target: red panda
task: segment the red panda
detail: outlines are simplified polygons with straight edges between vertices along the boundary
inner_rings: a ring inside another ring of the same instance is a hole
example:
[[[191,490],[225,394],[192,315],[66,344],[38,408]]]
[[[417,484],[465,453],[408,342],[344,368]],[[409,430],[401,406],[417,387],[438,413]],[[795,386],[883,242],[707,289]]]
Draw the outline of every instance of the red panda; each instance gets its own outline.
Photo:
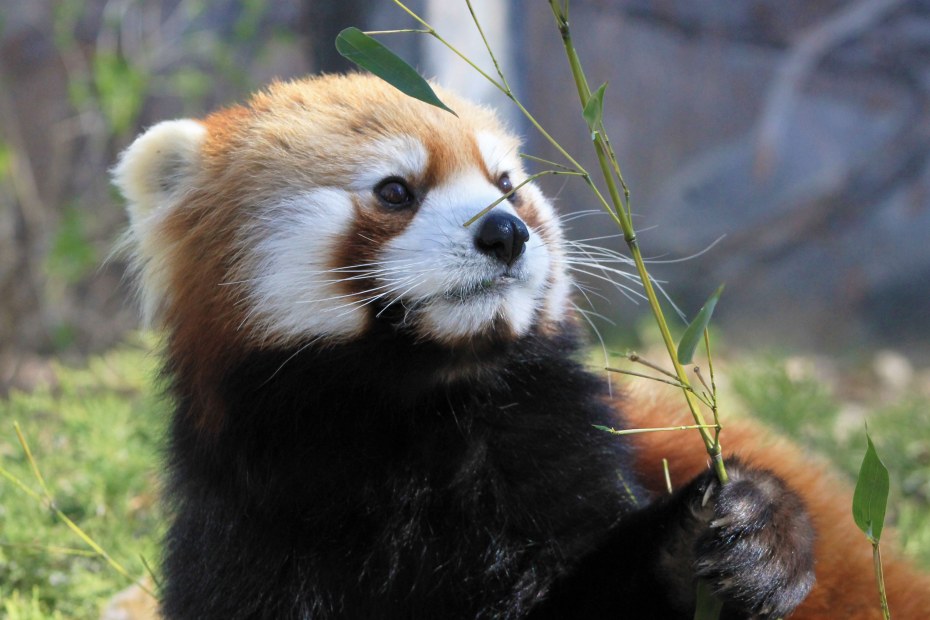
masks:
[[[122,154],[114,178],[128,202],[131,229],[127,238],[146,318],[166,333],[164,375],[175,407],[170,430],[166,497],[173,517],[165,542],[162,614],[168,618],[442,618],[693,617],[695,581],[707,581],[724,603],[724,617],[873,618],[878,610],[869,561],[850,547],[855,534],[841,499],[788,448],[764,449],[757,433],[727,429],[728,446],[743,455],[728,461],[732,483],[720,488],[692,444],[684,451],[677,435],[657,434],[619,440],[593,426],[655,426],[675,409],[635,395],[612,398],[576,358],[582,340],[570,297],[566,242],[554,209],[534,184],[523,185],[471,226],[462,224],[525,181],[516,141],[489,111],[441,90],[457,117],[409,98],[371,76],[349,74],[275,84],[241,105],[195,120],[168,121],[150,128]],[[928,579],[889,560],[889,592],[898,618],[930,616]],[[653,475],[662,455],[669,458],[678,489],[664,494]]]

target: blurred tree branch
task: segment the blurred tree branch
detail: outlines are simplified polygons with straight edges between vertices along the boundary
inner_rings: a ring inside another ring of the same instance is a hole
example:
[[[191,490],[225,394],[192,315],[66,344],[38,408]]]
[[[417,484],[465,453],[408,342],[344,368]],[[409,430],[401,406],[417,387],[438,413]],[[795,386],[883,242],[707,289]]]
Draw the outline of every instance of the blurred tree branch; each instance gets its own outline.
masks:
[[[826,19],[802,31],[791,48],[768,92],[765,105],[758,124],[758,133],[754,168],[757,178],[766,178],[775,166],[780,143],[785,133],[794,100],[805,82],[828,53],[842,44],[872,28],[885,19],[892,10],[904,4],[907,0],[861,0],[844,6]]]

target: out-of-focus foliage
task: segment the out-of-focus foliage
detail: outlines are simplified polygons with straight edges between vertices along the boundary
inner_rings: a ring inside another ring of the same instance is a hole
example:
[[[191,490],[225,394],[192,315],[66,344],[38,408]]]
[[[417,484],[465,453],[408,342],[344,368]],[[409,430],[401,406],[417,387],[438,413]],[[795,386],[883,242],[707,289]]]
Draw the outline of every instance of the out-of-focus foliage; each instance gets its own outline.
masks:
[[[119,199],[109,184],[109,170],[119,153],[143,128],[168,117],[201,116],[217,106],[233,103],[272,78],[299,75],[314,70],[300,35],[312,3],[259,0],[179,0],[167,3],[136,0],[61,0],[50,3],[3,2],[0,36],[0,230],[0,393],[15,380],[22,352],[90,352],[117,340],[137,322],[135,310],[125,300],[123,256],[108,257],[126,221]]]

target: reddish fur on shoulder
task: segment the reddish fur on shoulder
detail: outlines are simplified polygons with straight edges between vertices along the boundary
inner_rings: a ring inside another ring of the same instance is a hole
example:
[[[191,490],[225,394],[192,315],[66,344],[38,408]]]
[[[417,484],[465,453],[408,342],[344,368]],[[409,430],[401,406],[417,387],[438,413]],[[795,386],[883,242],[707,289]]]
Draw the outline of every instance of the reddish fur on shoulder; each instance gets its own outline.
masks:
[[[817,532],[815,552],[816,583],[804,603],[790,616],[791,620],[823,620],[837,618],[848,620],[882,619],[874,573],[871,546],[854,523],[851,512],[852,494],[847,483],[839,479],[815,456],[804,453],[799,447],[773,437],[772,432],[749,420],[741,419],[726,424],[721,436],[725,457],[737,455],[745,462],[773,471],[788,483],[804,499]],[[694,430],[636,434],[638,471],[648,489],[657,494],[666,492],[662,460],[667,458],[673,487],[681,486],[707,468],[707,456]],[[893,619],[924,620],[930,617],[930,576],[923,574],[884,545],[882,554],[888,600]],[[654,394],[654,388],[635,388],[621,404],[631,429],[694,424],[689,413],[673,396]]]

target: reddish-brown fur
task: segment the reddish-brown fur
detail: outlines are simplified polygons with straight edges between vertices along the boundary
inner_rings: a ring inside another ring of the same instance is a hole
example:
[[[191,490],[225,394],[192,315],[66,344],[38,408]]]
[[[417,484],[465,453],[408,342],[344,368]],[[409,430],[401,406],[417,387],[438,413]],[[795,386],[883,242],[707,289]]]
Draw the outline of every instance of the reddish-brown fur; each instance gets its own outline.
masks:
[[[816,554],[816,583],[810,595],[791,617],[792,620],[823,620],[837,618],[852,620],[869,620],[882,618],[874,574],[871,545],[857,528],[851,514],[852,496],[848,484],[829,471],[817,456],[804,453],[796,446],[777,439],[756,423],[743,419],[727,423],[720,437],[725,456],[739,455],[744,461],[774,471],[804,498],[817,531]],[[667,458],[673,485],[682,485],[707,467],[707,456],[694,430],[637,434],[639,471],[647,488],[656,493],[664,493],[666,488],[662,460]],[[922,573],[894,553],[887,542],[883,547],[883,561],[888,599],[893,619],[924,620],[930,618],[930,576]],[[633,427],[646,428],[694,424],[686,407],[671,396],[659,396],[647,390],[632,390],[630,401],[623,404],[625,415]]]

